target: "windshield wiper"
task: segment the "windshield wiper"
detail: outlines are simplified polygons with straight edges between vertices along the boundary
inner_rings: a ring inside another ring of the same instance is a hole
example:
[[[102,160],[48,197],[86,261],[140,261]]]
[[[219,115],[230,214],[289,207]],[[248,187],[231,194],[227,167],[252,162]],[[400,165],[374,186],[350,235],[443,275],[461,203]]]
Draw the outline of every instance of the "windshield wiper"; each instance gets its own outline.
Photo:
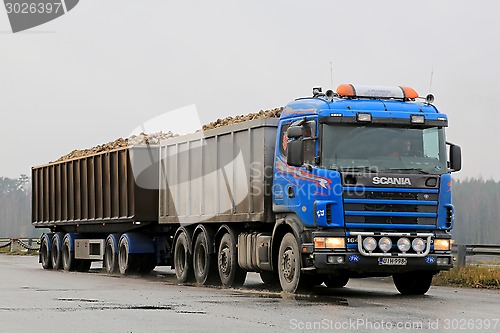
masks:
[[[366,166],[355,166],[351,167],[341,167],[337,169],[342,172],[342,171],[361,172],[361,171],[365,172],[374,173],[378,173],[379,171],[376,167]]]
[[[429,172],[425,171],[420,168],[388,168],[381,171],[416,171],[421,174],[430,174]]]

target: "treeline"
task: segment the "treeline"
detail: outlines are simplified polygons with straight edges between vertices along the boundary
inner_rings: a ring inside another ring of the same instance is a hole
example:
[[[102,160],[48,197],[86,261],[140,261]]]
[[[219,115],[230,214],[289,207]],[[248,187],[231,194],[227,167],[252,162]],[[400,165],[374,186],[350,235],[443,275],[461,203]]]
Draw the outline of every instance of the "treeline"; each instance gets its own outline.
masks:
[[[496,182],[492,180],[472,179],[468,179],[461,181],[454,181],[452,185],[453,197],[453,204],[455,207],[455,225],[453,231],[453,237],[457,244],[470,245],[480,244],[491,245],[500,245],[500,182]]]
[[[457,244],[491,244],[500,245],[500,183],[492,180],[485,181],[481,179],[468,179],[453,182],[453,203],[456,209],[455,216],[455,226],[453,232],[453,236]],[[31,188],[30,179],[24,175],[16,179],[0,177],[0,238],[7,237],[34,237],[39,235],[40,231],[34,229],[31,224]]]

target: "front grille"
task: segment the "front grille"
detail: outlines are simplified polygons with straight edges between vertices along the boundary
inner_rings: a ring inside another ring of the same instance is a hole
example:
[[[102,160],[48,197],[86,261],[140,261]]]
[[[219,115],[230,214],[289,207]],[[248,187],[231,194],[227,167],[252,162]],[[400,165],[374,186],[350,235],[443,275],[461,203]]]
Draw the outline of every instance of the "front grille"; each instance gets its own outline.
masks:
[[[345,188],[344,193],[344,201],[345,223],[352,223],[391,224],[411,224],[432,225],[436,224],[438,208],[438,194],[437,190],[404,189],[399,188],[387,189],[368,189],[363,191],[355,190],[352,188]]]
[[[363,199],[369,199],[392,200],[415,200],[434,201],[438,200],[438,193],[418,192],[398,192],[380,191],[360,190],[352,191],[346,190],[348,191],[344,191],[344,198]]]

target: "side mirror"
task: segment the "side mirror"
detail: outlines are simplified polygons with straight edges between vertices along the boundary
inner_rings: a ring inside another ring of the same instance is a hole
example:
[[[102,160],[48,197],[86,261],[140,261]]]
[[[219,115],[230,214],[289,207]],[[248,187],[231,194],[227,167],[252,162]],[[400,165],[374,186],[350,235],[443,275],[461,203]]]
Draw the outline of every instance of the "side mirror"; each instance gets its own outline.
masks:
[[[301,126],[292,126],[288,128],[287,133],[287,137],[290,139],[296,139],[302,137],[303,133],[303,130]]]
[[[296,140],[288,142],[287,149],[287,161],[288,165],[299,167],[301,167],[304,163],[304,148],[303,141],[301,140]]]
[[[449,166],[452,171],[460,171],[461,169],[461,147],[453,144],[450,144],[450,152],[449,150],[450,155],[450,159]]]

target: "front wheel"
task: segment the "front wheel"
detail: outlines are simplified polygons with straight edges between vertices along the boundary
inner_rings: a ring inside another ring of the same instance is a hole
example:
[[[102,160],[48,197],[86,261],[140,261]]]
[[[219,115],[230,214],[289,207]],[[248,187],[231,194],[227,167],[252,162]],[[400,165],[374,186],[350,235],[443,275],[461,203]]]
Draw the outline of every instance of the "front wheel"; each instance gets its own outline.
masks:
[[[291,233],[287,233],[283,238],[279,249],[278,260],[279,279],[283,291],[286,291],[291,293],[295,293],[299,287],[299,284],[301,276],[301,261],[299,249],[295,236]]]
[[[431,285],[433,276],[432,272],[411,272],[407,273],[393,274],[393,280],[396,287],[399,292],[404,295],[424,295],[429,289]]]

